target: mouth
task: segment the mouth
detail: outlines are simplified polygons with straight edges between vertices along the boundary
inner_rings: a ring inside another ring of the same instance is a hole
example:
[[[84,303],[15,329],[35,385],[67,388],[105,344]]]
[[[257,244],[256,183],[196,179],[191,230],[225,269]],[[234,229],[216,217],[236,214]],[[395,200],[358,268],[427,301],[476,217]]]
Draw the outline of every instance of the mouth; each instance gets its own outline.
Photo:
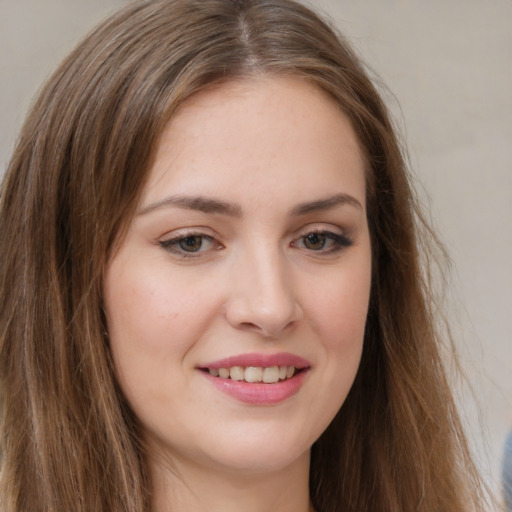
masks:
[[[264,354],[260,353],[247,353],[233,356],[204,364],[197,368],[215,388],[234,399],[245,404],[262,406],[273,405],[284,402],[300,391],[307,379],[311,369],[310,361],[291,353]]]
[[[234,381],[241,381],[249,383],[255,383],[274,384],[279,382],[283,382],[292,378],[305,369],[293,366],[285,365],[275,365],[273,366],[237,366],[213,368],[201,368],[202,371],[209,373],[209,375],[223,379],[228,379]]]

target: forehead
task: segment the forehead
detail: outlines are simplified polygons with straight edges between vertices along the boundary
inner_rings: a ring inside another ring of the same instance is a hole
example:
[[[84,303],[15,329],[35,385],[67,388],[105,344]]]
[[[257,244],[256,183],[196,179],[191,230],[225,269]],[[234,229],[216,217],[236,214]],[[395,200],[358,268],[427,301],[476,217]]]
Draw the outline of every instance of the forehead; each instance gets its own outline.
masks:
[[[363,159],[355,133],[348,118],[328,95],[305,79],[292,76],[279,77],[262,77],[226,83],[201,92],[188,99],[170,120],[162,136],[148,184],[144,193],[143,202],[155,200],[164,192],[201,193],[228,195],[236,190],[241,181],[254,192],[259,190],[270,195],[287,187],[290,194],[304,195],[308,192],[323,196],[333,184],[343,182],[356,193],[364,196],[364,168]]]

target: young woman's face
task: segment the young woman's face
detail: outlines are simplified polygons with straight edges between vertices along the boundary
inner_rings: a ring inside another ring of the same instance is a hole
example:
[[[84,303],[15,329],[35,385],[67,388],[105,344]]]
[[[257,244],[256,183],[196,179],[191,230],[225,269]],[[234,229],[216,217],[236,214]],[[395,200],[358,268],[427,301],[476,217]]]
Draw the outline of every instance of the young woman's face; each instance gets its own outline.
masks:
[[[140,421],[154,450],[178,465],[192,462],[220,470],[255,471],[277,470],[298,461],[308,462],[310,447],[326,428],[346,398],[359,365],[370,291],[371,253],[366,215],[364,161],[350,123],[330,99],[303,79],[269,78],[229,84],[201,93],[186,102],[167,127],[136,216],[106,272],[104,290],[109,336],[117,377],[127,400]]]

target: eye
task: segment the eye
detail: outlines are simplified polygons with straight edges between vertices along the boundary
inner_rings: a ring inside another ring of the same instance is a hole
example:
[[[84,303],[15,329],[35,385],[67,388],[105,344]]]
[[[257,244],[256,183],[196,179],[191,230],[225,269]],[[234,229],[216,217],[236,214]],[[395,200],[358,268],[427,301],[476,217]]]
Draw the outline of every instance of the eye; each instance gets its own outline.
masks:
[[[308,250],[325,254],[335,253],[345,247],[349,247],[353,243],[351,239],[344,235],[325,230],[321,230],[319,231],[313,231],[309,232],[292,242],[291,246],[298,248],[303,248]]]
[[[178,247],[186,252],[197,252],[202,248],[204,239],[203,236],[197,235],[192,235],[181,239],[176,242],[177,247]]]
[[[160,246],[169,252],[186,257],[191,257],[212,250],[221,248],[221,244],[216,241],[213,237],[202,233],[187,233],[183,234],[179,234],[171,238],[159,242]]]
[[[308,249],[313,250],[320,250],[324,248],[328,239],[325,233],[311,233],[306,236],[303,239],[304,246]]]

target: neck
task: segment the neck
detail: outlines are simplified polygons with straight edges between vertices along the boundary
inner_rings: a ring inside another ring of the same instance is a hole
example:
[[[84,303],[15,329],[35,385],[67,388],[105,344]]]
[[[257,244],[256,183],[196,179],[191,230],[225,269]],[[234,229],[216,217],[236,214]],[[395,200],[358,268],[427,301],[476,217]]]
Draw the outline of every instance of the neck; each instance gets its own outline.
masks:
[[[153,512],[238,512],[242,510],[246,512],[313,512],[309,499],[309,453],[282,469],[265,472],[248,471],[240,472],[196,465],[184,464],[174,461],[172,467],[159,461],[151,464],[153,488]]]

